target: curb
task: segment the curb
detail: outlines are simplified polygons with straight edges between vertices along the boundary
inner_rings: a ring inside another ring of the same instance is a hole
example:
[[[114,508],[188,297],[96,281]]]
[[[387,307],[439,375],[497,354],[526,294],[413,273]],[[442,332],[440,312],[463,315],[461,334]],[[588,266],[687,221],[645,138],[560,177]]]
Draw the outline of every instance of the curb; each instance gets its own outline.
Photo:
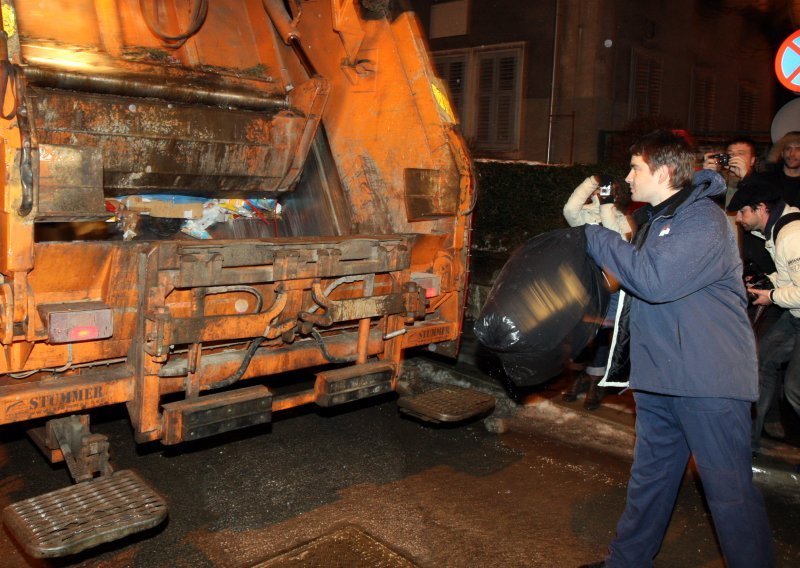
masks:
[[[450,364],[423,356],[405,362],[425,376],[425,381],[440,384],[451,384],[473,389],[493,395],[498,399],[495,413],[486,420],[487,429],[495,433],[501,433],[507,430],[526,430],[521,424],[526,410],[535,413],[537,405],[548,406],[581,420],[592,420],[633,440],[635,436],[635,419],[630,398],[616,395],[607,396],[603,405],[597,410],[587,411],[582,408],[582,399],[572,403],[563,402],[557,389],[531,395],[521,403],[514,401],[503,387],[468,362]],[[800,487],[800,472],[796,469],[800,463],[800,448],[765,438],[762,441],[763,452],[754,461],[752,469],[754,482],[759,486],[796,496]]]

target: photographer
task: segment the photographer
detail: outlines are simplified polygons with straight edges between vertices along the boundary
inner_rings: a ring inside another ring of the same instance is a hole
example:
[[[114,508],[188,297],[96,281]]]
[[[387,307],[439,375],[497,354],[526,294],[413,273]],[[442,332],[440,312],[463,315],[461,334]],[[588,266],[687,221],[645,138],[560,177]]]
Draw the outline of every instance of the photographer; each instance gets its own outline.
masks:
[[[569,225],[574,227],[586,224],[599,224],[619,234],[623,239],[628,240],[631,233],[631,225],[625,213],[631,204],[630,189],[626,184],[618,182],[606,176],[589,176],[575,189],[563,208],[563,214]],[[609,350],[610,332],[613,322],[602,326],[591,348],[589,365],[573,382],[571,386],[561,395],[564,402],[574,402],[582,391],[588,390],[584,403],[585,410],[594,410],[598,408],[604,392],[598,385],[604,373]],[[618,292],[612,295],[606,318],[612,320],[616,312]]]
[[[736,212],[736,220],[745,230],[766,241],[766,249],[774,260],[776,271],[768,275],[774,290],[751,286],[747,289],[753,304],[760,306],[777,305],[786,309],[761,338],[759,348],[759,381],[760,389],[751,444],[753,452],[758,452],[766,414],[778,393],[781,382],[781,368],[788,363],[783,379],[786,398],[796,412],[800,413],[800,333],[800,254],[800,209],[788,205],[783,201],[779,188],[760,177],[752,176],[741,183],[739,189],[728,206],[728,211]]]
[[[713,171],[694,171],[695,155],[684,139],[668,131],[657,131],[640,138],[631,148],[630,171],[626,179],[632,189],[632,199],[648,204],[635,212],[636,232],[630,244],[602,227],[586,226],[587,253],[606,271],[616,276],[625,292],[607,375],[609,382],[618,383],[628,375],[636,406],[636,441],[625,506],[606,559],[596,566],[650,567],[661,546],[690,455],[697,469],[727,567],[766,568],[775,565],[771,534],[764,503],[752,480],[750,408],[758,395],[755,341],[745,311],[747,302],[742,281],[742,268],[732,228],[723,211],[709,199],[726,191],[723,179]]]
[[[784,201],[793,206],[800,206],[800,131],[794,131],[786,134],[778,140],[770,151],[767,160],[768,164],[772,165],[773,169],[763,174],[766,178],[780,189]]]
[[[757,150],[754,142],[748,138],[736,138],[727,142],[725,153],[707,153],[704,157],[703,168],[716,171],[722,175],[726,182],[727,190],[724,197],[724,207],[728,205],[741,180],[754,172],[756,164]]]

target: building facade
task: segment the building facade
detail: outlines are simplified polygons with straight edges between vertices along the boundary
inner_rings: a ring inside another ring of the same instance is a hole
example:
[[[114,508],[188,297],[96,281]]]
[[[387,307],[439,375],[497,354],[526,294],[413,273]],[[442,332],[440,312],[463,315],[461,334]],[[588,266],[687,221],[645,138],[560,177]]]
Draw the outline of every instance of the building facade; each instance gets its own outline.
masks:
[[[552,163],[590,163],[612,159],[618,134],[651,124],[687,129],[695,139],[709,145],[734,135],[747,134],[766,142],[776,107],[776,81],[773,70],[774,48],[770,35],[771,2],[730,0],[410,0],[428,33],[433,57],[459,115],[463,132],[477,157],[531,160]]]

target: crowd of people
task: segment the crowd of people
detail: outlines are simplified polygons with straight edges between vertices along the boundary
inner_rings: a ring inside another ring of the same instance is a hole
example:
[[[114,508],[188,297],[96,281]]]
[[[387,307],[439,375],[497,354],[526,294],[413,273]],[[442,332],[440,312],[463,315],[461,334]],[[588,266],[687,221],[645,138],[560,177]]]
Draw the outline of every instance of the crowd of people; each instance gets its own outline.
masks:
[[[735,235],[749,297],[747,311],[759,348],[759,399],[753,408],[752,455],[756,459],[760,452],[762,434],[778,440],[785,439],[786,433],[780,413],[783,399],[800,415],[800,340],[800,293],[800,222],[800,186],[800,131],[787,133],[773,145],[761,160],[757,143],[746,137],[733,138],[717,150],[705,152],[701,169],[719,172],[725,183],[725,192],[711,198],[727,213]],[[636,225],[629,214],[632,202],[630,189],[619,183],[610,195],[600,196],[601,176],[590,176],[575,189],[562,210],[570,227],[588,224],[604,226],[630,242]],[[584,406],[588,411],[598,408],[604,391],[600,384],[605,374],[619,292],[612,288],[612,302],[597,337],[581,356],[584,367],[562,395],[564,401],[573,402],[585,391]]]
[[[800,341],[800,252],[800,167],[800,132],[790,132],[781,138],[770,151],[767,161],[774,164],[773,169],[761,172],[755,165],[732,177],[735,188],[725,206],[743,231],[741,253],[744,265],[753,268],[745,273],[751,304],[757,308],[756,315],[762,313],[768,316],[754,325],[759,346],[758,355],[760,388],[752,434],[752,455],[759,456],[762,433],[781,439],[785,436],[778,409],[781,390],[790,406],[800,415]]]

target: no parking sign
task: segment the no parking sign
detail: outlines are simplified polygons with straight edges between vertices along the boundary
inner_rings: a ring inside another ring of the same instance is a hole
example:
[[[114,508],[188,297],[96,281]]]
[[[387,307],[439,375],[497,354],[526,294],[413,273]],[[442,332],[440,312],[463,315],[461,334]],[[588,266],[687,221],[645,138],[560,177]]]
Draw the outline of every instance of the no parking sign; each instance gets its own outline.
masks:
[[[784,87],[796,92],[800,92],[800,29],[786,39],[782,44],[777,53],[775,60],[775,68],[776,76]]]

